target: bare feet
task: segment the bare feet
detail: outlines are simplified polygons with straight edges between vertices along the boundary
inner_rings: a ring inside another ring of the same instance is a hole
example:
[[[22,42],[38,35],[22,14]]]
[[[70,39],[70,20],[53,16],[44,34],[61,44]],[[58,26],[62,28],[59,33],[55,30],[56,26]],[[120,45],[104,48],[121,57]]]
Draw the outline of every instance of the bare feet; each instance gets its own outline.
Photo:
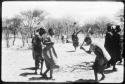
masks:
[[[117,71],[117,69],[115,68],[111,69],[114,71]]]
[[[43,78],[48,78],[46,74],[42,74]]]
[[[49,79],[54,80],[56,80],[52,77],[49,77]]]
[[[99,80],[101,81],[102,80],[104,80],[105,76],[101,76],[103,77]]]
[[[37,74],[37,71],[35,71],[35,74]]]

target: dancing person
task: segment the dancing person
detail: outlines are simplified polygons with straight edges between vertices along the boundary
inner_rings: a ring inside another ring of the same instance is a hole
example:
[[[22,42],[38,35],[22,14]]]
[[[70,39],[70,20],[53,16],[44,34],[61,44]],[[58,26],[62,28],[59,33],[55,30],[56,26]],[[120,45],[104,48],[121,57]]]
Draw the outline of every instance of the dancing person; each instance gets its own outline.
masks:
[[[63,34],[61,37],[62,44],[63,43],[65,43],[64,36]]]
[[[39,73],[42,73],[43,63],[44,59],[43,61],[42,53],[42,49],[41,40],[42,42],[41,37],[44,33],[45,35],[45,30],[43,28],[39,28],[41,29],[36,30],[36,33],[32,39],[32,52],[33,58],[35,61],[35,74],[37,74],[37,70],[39,67],[39,63],[41,63],[41,72]]]
[[[113,28],[113,35],[112,39],[113,43],[112,48],[113,46],[112,50],[113,54],[111,60],[110,59],[111,63],[112,67],[113,65],[113,71],[116,71],[117,70],[115,66],[116,66],[117,61],[121,61],[122,60],[121,53],[121,48],[120,35],[119,33],[121,30],[119,25],[118,24],[115,28],[114,30]]]
[[[74,30],[74,33],[72,35],[72,39],[73,45],[75,49],[75,52],[77,47],[78,47],[79,43],[78,33],[81,31],[75,32]]]
[[[122,39],[120,34],[121,30],[119,25],[116,25],[116,32],[115,39],[117,40],[116,49],[115,47],[116,50],[114,51],[118,52],[115,54],[117,54],[117,58],[119,58],[116,60],[120,61],[121,64],[122,60]]]
[[[56,52],[54,48],[54,43],[52,38],[53,38],[54,33],[52,29],[51,28],[47,31],[49,32],[44,36],[44,39],[43,44],[46,45],[44,49],[43,50],[43,54],[46,66],[47,69],[46,70],[43,74],[41,74],[43,77],[51,79],[53,78],[53,68],[57,67],[56,66],[56,63],[54,57],[58,58],[57,57],[57,56]],[[50,71],[50,77],[47,77],[47,72]]]
[[[95,61],[92,68],[94,69],[95,81],[98,81],[98,77],[97,73],[100,73],[102,76],[103,77],[99,80],[103,80],[105,78],[104,71],[104,70],[106,66],[108,61],[109,61],[110,57],[110,56],[106,51],[104,48],[97,44],[93,43],[92,42],[91,38],[90,37],[86,37],[84,40],[85,45],[89,45],[88,46],[90,45],[90,47],[88,51],[82,46],[80,46],[80,50],[81,49],[90,54],[91,52],[95,52],[94,53],[96,56]]]
[[[112,40],[113,35],[112,30],[112,26],[108,24],[107,26],[107,30],[105,38],[104,46],[107,51],[111,57],[112,60],[112,56],[113,58],[112,54],[113,56],[113,49],[112,51],[113,47],[113,38]],[[111,62],[112,61],[110,60],[107,65],[107,68],[110,67]]]

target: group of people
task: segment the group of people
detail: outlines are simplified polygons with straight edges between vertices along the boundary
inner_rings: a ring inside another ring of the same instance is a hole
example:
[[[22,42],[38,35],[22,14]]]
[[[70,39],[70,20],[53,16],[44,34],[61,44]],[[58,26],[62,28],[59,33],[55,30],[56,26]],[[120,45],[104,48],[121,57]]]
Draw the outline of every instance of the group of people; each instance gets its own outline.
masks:
[[[113,67],[113,71],[116,71],[117,70],[115,66],[118,61],[122,62],[122,54],[121,56],[122,52],[121,54],[122,49],[121,49],[123,45],[121,45],[122,43],[122,41],[121,41],[119,32],[121,31],[120,28],[119,24],[118,26],[117,24],[114,29],[112,26],[108,25],[107,28],[107,32],[105,38],[105,42],[104,46],[100,46],[99,44],[92,42],[91,37],[89,35],[85,37],[83,44],[80,46],[80,50],[81,49],[90,54],[92,53],[90,52],[94,52],[94,53],[96,56],[95,61],[93,65],[94,74],[95,76],[95,80],[98,81],[98,78],[97,73],[101,73],[102,77],[100,80],[103,80],[105,78],[104,71],[106,69],[110,67],[111,64]],[[86,46],[90,46],[89,50],[86,50],[83,46],[83,45]]]
[[[108,68],[112,65],[113,67],[113,71],[116,71],[116,67],[115,66],[117,61],[118,61],[122,62],[121,49],[121,41],[119,32],[121,31],[119,25],[117,25],[114,27],[107,25],[107,31],[106,33],[104,47],[101,47],[101,46],[97,44],[92,41],[90,36],[88,34],[85,38],[82,45],[79,47],[90,55],[93,51],[96,56],[95,61],[92,68],[93,68],[95,77],[95,80],[98,81],[98,78],[97,73],[101,73],[102,77],[100,80],[103,80],[105,78],[104,71],[104,70]],[[43,28],[41,28],[37,30],[35,35],[32,40],[33,48],[33,57],[35,61],[35,72],[37,75],[37,70],[39,67],[40,62],[41,64],[41,71],[40,73],[43,77],[48,78],[53,78],[52,73],[53,75],[53,68],[56,67],[60,68],[59,67],[56,63],[54,59],[55,56],[57,59],[57,55],[53,45],[54,45],[53,37],[54,33],[52,29],[51,28],[47,31]],[[76,47],[77,48],[79,44],[77,35],[80,31],[78,32],[74,32],[72,36],[73,44],[74,47],[76,51]],[[47,68],[45,72],[43,73],[42,74],[43,64],[44,60]],[[89,50],[87,50],[82,46],[90,46]],[[50,77],[47,77],[47,72],[50,71]]]
[[[54,45],[53,36],[54,34],[53,29],[50,28],[50,30],[49,28],[47,32],[44,28],[39,28],[41,29],[36,30],[36,32],[32,40],[32,47],[33,53],[33,57],[35,61],[35,74],[37,74],[37,69],[38,71],[40,64],[41,66],[41,70],[40,75],[41,73],[42,77],[50,79],[54,78],[53,77],[53,68],[58,67],[60,66],[56,65],[56,63],[54,57],[58,58],[57,57],[57,55],[55,50],[53,46]],[[43,62],[45,62],[46,68],[45,72],[43,74],[42,72],[43,66]],[[50,77],[47,77],[47,72],[50,71]]]
[[[107,50],[111,57],[111,59],[108,63],[108,67],[110,67],[111,64],[113,66],[113,70],[116,71],[116,67],[115,66],[117,61],[119,61],[121,64],[122,60],[122,51],[123,49],[122,48],[123,44],[122,46],[123,41],[121,37],[120,32],[121,30],[119,25],[114,26],[114,27],[109,24],[108,24],[107,28],[107,32],[105,38],[105,42],[104,46],[106,50]]]

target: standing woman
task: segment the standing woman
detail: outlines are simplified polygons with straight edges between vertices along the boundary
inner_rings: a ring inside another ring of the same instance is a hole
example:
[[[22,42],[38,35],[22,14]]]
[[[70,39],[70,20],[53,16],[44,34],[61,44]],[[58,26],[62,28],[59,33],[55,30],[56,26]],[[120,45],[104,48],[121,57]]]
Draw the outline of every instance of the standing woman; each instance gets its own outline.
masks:
[[[55,56],[57,59],[57,55],[53,46],[54,46],[54,43],[52,38],[53,38],[54,33],[52,29],[51,28],[48,30],[48,34],[45,35],[43,43],[45,46],[45,48],[43,50],[43,55],[45,60],[46,68],[47,68],[46,71],[41,75],[44,77],[48,78],[46,74],[47,74],[48,71],[50,71],[50,78],[49,76],[50,79],[53,78],[53,69],[56,65],[56,63],[54,59]]]
[[[76,32],[75,29],[72,35],[72,39],[73,45],[75,49],[76,52],[76,48],[77,48],[79,44],[79,40],[77,34],[80,32]],[[75,21],[73,24],[74,29],[77,23]]]
[[[117,61],[121,61],[122,57],[121,56],[121,48],[120,35],[119,33],[121,30],[119,25],[118,24],[114,30],[113,28],[113,49],[112,47],[113,53],[113,57],[111,61],[111,62],[113,66],[113,71],[116,71],[117,70],[115,66]]]
[[[104,46],[107,51],[111,57],[111,59],[113,59],[113,37],[112,39],[113,36],[112,29],[111,25],[108,24],[107,27],[107,32],[106,33]],[[110,60],[107,65],[107,68],[110,67],[111,61],[111,60]]]
[[[72,33],[72,39],[73,45],[75,49],[76,52],[76,48],[79,46],[79,42],[78,33],[82,31],[81,30],[77,32],[74,31],[73,35]]]
[[[41,63],[41,72],[39,73],[42,73],[43,63],[42,50],[42,43],[41,45],[42,39],[41,38],[44,33],[45,35],[45,30],[43,28],[39,28],[41,29],[36,30],[36,32],[32,40],[32,50],[33,58],[35,62],[35,74],[37,74],[37,70],[39,67],[39,63]]]
[[[78,37],[75,31],[74,32],[72,35],[72,39],[73,45],[75,49],[76,52],[76,48],[78,47],[79,42],[78,41]]]

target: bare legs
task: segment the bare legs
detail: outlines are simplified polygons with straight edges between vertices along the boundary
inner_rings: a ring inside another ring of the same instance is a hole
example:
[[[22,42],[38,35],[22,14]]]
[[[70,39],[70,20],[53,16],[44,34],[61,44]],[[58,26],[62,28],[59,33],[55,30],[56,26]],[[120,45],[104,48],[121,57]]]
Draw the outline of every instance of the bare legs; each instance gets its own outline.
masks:
[[[105,76],[103,72],[101,73],[102,77],[100,80],[104,80]]]
[[[36,57],[35,60],[35,74],[37,74],[37,70],[39,67],[39,58]]]
[[[98,81],[97,74],[97,73],[94,69],[95,81]]]
[[[50,68],[50,79],[53,78],[52,73],[53,75],[53,70],[54,69]]]
[[[50,79],[54,77],[52,76],[53,72],[53,69],[51,64],[49,64],[45,59],[46,68],[47,68],[45,72],[43,73],[43,77],[47,78],[47,75],[45,75],[49,72],[47,71],[50,71],[50,78],[49,76]]]
[[[94,69],[95,81],[98,81],[98,78],[97,73]],[[102,78],[99,80],[104,80],[105,76],[103,72],[101,72]]]
[[[35,59],[35,74],[37,74],[37,69],[39,69],[39,63],[41,63],[41,70],[40,74],[42,74],[43,64],[43,62],[44,60],[38,57],[38,58]]]
[[[42,75],[43,63],[43,61],[45,60],[41,59],[41,69],[40,74]]]

